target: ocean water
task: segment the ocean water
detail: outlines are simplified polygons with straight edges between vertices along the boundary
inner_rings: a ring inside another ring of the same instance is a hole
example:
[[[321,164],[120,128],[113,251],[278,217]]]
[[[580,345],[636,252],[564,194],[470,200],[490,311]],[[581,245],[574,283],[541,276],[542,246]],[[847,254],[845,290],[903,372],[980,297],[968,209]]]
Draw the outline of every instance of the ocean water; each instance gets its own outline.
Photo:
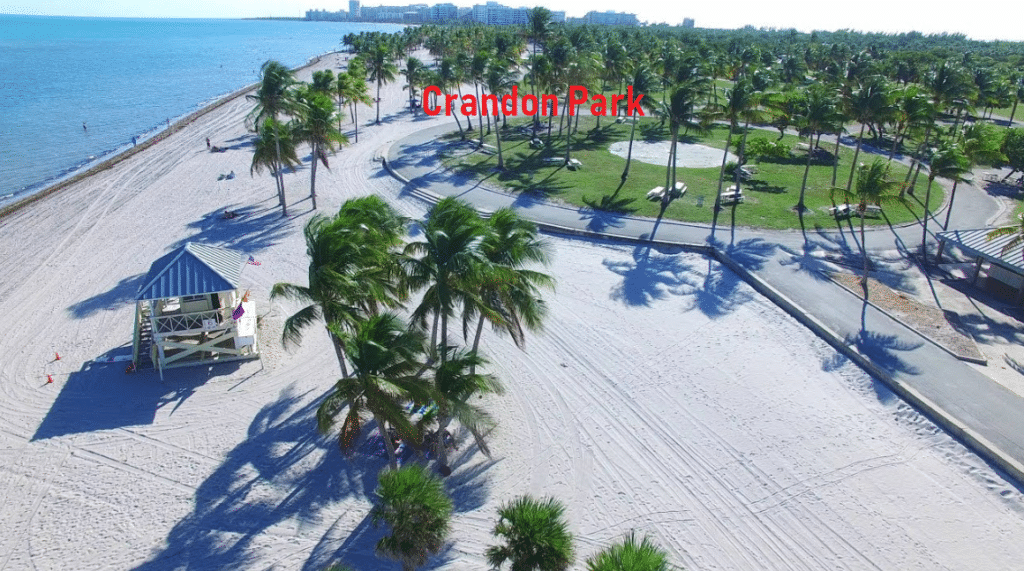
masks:
[[[388,24],[245,20],[86,18],[0,15],[0,206],[37,191],[83,167],[131,147],[133,136],[142,141],[166,128],[167,123],[240,88],[258,81],[259,66],[270,58],[295,68],[318,55],[341,49],[341,38],[348,33],[366,30],[397,31],[403,26]]]

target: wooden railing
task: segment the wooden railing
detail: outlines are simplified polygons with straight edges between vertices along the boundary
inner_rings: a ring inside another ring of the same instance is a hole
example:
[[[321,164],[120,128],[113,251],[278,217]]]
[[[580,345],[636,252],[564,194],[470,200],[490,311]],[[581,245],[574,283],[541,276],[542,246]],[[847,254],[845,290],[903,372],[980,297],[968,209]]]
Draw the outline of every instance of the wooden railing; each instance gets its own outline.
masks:
[[[234,321],[231,317],[232,308],[222,308],[220,309],[189,313],[158,316],[153,318],[154,326],[154,335],[177,333],[185,334],[227,329],[234,327]]]

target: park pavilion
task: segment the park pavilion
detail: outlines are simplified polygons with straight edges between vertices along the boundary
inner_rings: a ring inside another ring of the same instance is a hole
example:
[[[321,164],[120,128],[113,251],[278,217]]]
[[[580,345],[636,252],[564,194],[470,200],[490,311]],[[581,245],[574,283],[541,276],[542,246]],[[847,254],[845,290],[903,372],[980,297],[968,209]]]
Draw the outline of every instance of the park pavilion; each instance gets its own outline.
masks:
[[[137,298],[135,321],[133,363],[140,368],[155,366],[163,377],[163,369],[235,360],[258,358],[257,325],[255,304],[240,289],[240,276],[246,265],[246,257],[237,251],[190,242],[155,261],[146,276]]]

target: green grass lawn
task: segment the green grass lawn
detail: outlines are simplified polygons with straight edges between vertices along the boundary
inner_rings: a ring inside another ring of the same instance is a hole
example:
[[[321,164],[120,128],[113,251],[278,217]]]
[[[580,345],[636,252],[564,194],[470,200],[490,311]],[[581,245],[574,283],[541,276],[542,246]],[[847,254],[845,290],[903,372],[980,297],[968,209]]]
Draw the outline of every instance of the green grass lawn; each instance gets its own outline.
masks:
[[[444,157],[445,164],[454,170],[472,173],[489,184],[509,191],[539,193],[555,201],[616,212],[655,217],[659,214],[660,203],[647,201],[645,193],[657,186],[665,186],[666,166],[632,161],[628,181],[617,191],[626,160],[607,151],[610,143],[629,139],[630,126],[602,118],[600,130],[595,130],[596,118],[581,117],[577,134],[573,139],[572,156],[584,164],[583,170],[570,171],[558,163],[547,163],[544,159],[565,157],[565,135],[548,148],[532,149],[529,145],[529,120],[510,121],[501,138],[506,170],[496,171],[497,155],[479,152],[453,152]],[[743,183],[745,202],[735,206],[735,220],[738,225],[777,229],[800,228],[800,222],[795,210],[806,162],[804,150],[798,148],[799,138],[787,135],[782,142],[793,146],[793,157],[782,161],[763,160],[756,164],[759,171],[749,182]],[[677,168],[677,179],[689,186],[686,195],[672,202],[664,213],[666,217],[678,220],[711,223],[720,168]],[[835,221],[827,211],[832,205],[829,190],[832,186],[833,169],[830,162],[826,164],[811,164],[804,204],[810,209],[803,214],[806,227],[835,227]],[[896,224],[918,220],[922,214],[926,180],[923,174],[918,180],[916,197],[909,197],[911,208],[898,206],[886,208],[889,221]],[[668,139],[668,133],[655,118],[646,118],[637,126],[636,141]],[[698,143],[724,150],[727,133],[726,126],[717,126],[708,135],[682,137],[680,142]],[[845,187],[854,149],[841,148],[836,185]],[[752,129],[747,139],[766,138],[774,142],[779,132]],[[891,178],[902,182],[908,168],[893,162]],[[931,202],[933,210],[942,204],[942,189],[936,183],[933,187]],[[869,162],[879,156],[862,152],[857,162]],[[867,218],[868,225],[886,224],[886,219]],[[496,145],[493,133],[485,137],[487,145]],[[722,214],[731,220],[733,207],[727,207]],[[558,132],[558,117],[553,124],[553,134]],[[741,139],[735,134],[733,152]],[[546,120],[540,138],[545,138]],[[822,144],[831,152],[835,147]]]

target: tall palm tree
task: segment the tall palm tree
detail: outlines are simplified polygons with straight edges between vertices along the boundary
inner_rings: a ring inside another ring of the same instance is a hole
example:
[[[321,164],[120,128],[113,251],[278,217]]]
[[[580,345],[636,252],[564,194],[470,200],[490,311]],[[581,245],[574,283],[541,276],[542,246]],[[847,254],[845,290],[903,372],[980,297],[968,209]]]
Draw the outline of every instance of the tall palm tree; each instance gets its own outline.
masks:
[[[495,211],[485,223],[485,236],[481,246],[484,256],[491,265],[491,272],[477,285],[478,299],[484,307],[478,308],[467,298],[463,313],[463,326],[465,332],[471,319],[478,314],[478,320],[472,348],[475,353],[478,349],[484,322],[489,320],[497,330],[507,332],[519,348],[525,347],[525,329],[539,332],[547,312],[545,303],[539,294],[538,288],[554,288],[554,280],[547,274],[526,268],[530,264],[548,265],[550,261],[550,245],[538,237],[536,224],[519,216],[512,208],[505,207]]]
[[[927,228],[930,215],[929,205],[932,185],[936,177],[940,177],[958,181],[970,170],[968,159],[956,145],[944,145],[932,156],[929,166],[928,183],[924,206],[924,215],[922,223],[922,259],[924,263],[928,264],[927,247]]]
[[[382,522],[390,527],[390,534],[380,539],[376,546],[377,553],[400,563],[404,571],[412,571],[426,564],[430,556],[439,552],[444,545],[449,533],[453,505],[440,481],[419,464],[411,464],[398,470],[381,474],[376,493],[380,501],[370,511],[371,520],[375,526]]]
[[[564,519],[564,505],[552,498],[539,500],[528,495],[517,498],[499,508],[499,518],[492,534],[505,541],[502,545],[487,547],[486,554],[488,562],[493,568],[498,569],[507,562],[513,571],[565,571],[573,563],[573,538]]]
[[[668,97],[662,112],[668,118],[671,140],[666,175],[666,188],[670,190],[663,195],[663,207],[667,205],[673,195],[676,182],[676,151],[680,126],[686,126],[687,130],[691,128],[702,128],[695,120],[696,106],[707,84],[707,78],[701,73],[696,58],[683,58],[677,64],[668,87]]]
[[[516,75],[500,62],[496,61],[492,61],[487,73],[485,80],[486,89],[499,98],[510,92],[512,88],[516,83]],[[496,124],[494,131],[496,139],[498,154],[498,162],[497,167],[500,171],[504,169],[504,164],[501,140],[501,127]]]
[[[429,314],[434,318],[431,336],[431,348],[433,353],[439,344],[447,346],[448,320],[455,313],[455,308],[470,299],[481,306],[476,287],[488,273],[489,266],[481,247],[484,237],[483,223],[476,211],[467,203],[452,197],[447,197],[438,202],[431,210],[423,227],[423,239],[406,245],[403,260],[410,291],[425,290],[420,304],[411,314],[417,323],[424,323]],[[438,342],[438,323],[440,323],[440,342]]]
[[[552,14],[549,9],[539,6],[530,10],[528,14],[527,32],[533,47],[533,51],[530,63],[530,73],[532,94],[537,98],[537,83],[538,77],[536,71],[538,48],[544,45],[546,50],[546,43],[551,34],[552,24]],[[533,117],[533,133],[532,138],[536,138],[539,125],[539,112]]]
[[[668,554],[646,536],[638,543],[634,533],[631,532],[627,537],[587,559],[587,571],[668,571],[670,568],[668,560]]]
[[[634,67],[633,72],[632,85],[634,89],[634,93],[642,93],[646,94],[653,91],[655,79],[649,67],[643,62],[639,62]],[[638,121],[636,108],[633,110],[631,132],[627,155],[627,160],[621,178],[620,187],[624,184],[628,177],[631,160],[632,151],[635,135],[636,125]],[[655,99],[651,97],[645,97],[640,101],[640,106],[645,110],[649,112],[653,112],[656,106]]]
[[[311,90],[317,92],[322,93],[329,96],[334,94],[336,79],[332,70],[328,69],[327,70],[315,71],[312,76],[313,81],[310,87]]]
[[[748,79],[739,79],[731,89],[724,90],[724,102],[711,110],[711,116],[717,115],[725,117],[729,123],[728,133],[721,166],[714,208],[713,229],[717,224],[718,213],[721,209],[721,193],[730,149],[734,132],[739,129],[739,121],[749,110],[757,105],[758,97]]]
[[[389,428],[393,428],[404,439],[419,441],[418,431],[408,417],[403,404],[409,400],[425,403],[430,397],[429,387],[418,377],[424,366],[424,336],[419,329],[409,329],[395,313],[385,312],[358,322],[351,333],[332,326],[331,331],[342,340],[345,351],[352,364],[352,374],[337,381],[332,392],[319,406],[316,414],[318,429],[323,435],[329,432],[342,408],[347,404],[348,409],[339,438],[341,449],[350,450],[361,431],[363,413],[369,413],[373,417],[387,453],[392,470],[398,470],[397,459]]]
[[[451,421],[455,418],[474,435],[481,451],[489,456],[489,450],[482,437],[485,429],[493,423],[489,415],[481,408],[470,403],[471,397],[489,393],[503,394],[504,390],[499,381],[493,375],[479,374],[475,372],[476,367],[487,365],[487,360],[476,352],[446,346],[442,348],[447,355],[434,371],[433,397],[438,406],[438,426],[435,447],[439,465],[444,469],[448,464],[444,435]]]
[[[862,144],[865,129],[871,124],[887,120],[893,112],[890,90],[884,79],[876,76],[866,83],[860,85],[858,89],[852,91],[844,102],[849,117],[860,124],[860,128],[848,182],[846,187],[849,191],[852,187],[854,175],[857,171],[857,161]]]
[[[296,133],[297,140],[309,144],[311,148],[311,186],[310,194],[313,210],[317,208],[315,187],[318,161],[329,169],[327,153],[332,153],[336,150],[336,146],[348,143],[348,138],[335,127],[335,110],[334,105],[329,96],[321,92],[313,91],[306,91],[301,96],[304,104],[298,118]]]
[[[808,176],[813,157],[817,146],[817,140],[821,134],[834,126],[839,119],[834,104],[834,99],[829,89],[818,85],[812,85],[803,95],[796,107],[797,114],[795,118],[801,133],[809,137],[807,159],[798,202],[796,206],[797,211],[801,212],[806,209],[804,200]]]
[[[291,88],[296,82],[293,72],[276,60],[267,60],[261,67],[261,79],[260,86],[255,95],[247,95],[246,98],[256,102],[256,106],[246,118],[256,127],[257,133],[269,118],[279,125],[278,119],[280,115],[286,115],[294,112],[296,105]],[[285,201],[285,191],[283,181],[283,173],[278,172],[276,180],[279,197],[283,211],[286,212]],[[276,146],[275,149],[277,166],[283,164],[282,150]],[[282,132],[273,136],[278,146]]]
[[[1000,150],[1001,138],[992,125],[977,122],[964,128],[964,139],[962,147],[963,154],[967,160],[968,170],[979,164],[993,164],[1006,159]],[[952,189],[943,228],[948,229],[949,223],[955,200],[956,192],[960,179],[953,179],[954,183]]]
[[[339,100],[343,100],[349,104],[351,108],[355,132],[354,137],[355,142],[358,143],[359,124],[358,117],[358,104],[373,106],[374,103],[369,94],[366,79],[367,73],[362,58],[352,58],[349,62],[347,70],[345,74],[339,74],[337,86],[336,85]],[[348,79],[342,80],[342,75]]]
[[[426,66],[417,58],[411,56],[407,58],[405,68],[400,71],[406,78],[406,84],[402,89],[408,89],[409,93],[409,103],[414,112],[418,112],[418,107],[414,104],[416,95],[416,89],[420,84],[421,75],[426,71]]]
[[[327,331],[338,360],[342,376],[347,378],[348,372],[341,337],[331,332],[331,328],[338,330],[352,329],[360,320],[377,313],[381,307],[397,307],[405,296],[401,283],[400,267],[394,254],[404,235],[405,220],[377,195],[347,200],[334,218],[316,214],[303,228],[309,261],[307,285],[303,286],[281,282],[271,288],[271,299],[282,297],[306,304],[303,308],[285,320],[282,335],[282,342],[285,346],[301,343],[303,329],[320,320],[330,325]]]
[[[375,101],[377,109],[376,123],[380,124],[380,93],[382,85],[386,83],[390,83],[395,80],[398,69],[392,61],[392,54],[387,45],[383,42],[378,42],[368,55],[366,61],[366,65],[369,79],[377,83],[377,96]]]
[[[908,206],[907,200],[898,192],[901,186],[900,182],[889,179],[889,169],[886,162],[877,159],[870,165],[861,164],[857,170],[858,175],[855,187],[853,191],[842,188],[833,187],[832,192],[833,197],[838,195],[847,203],[855,202],[859,205],[857,210],[861,220],[860,227],[860,244],[864,263],[861,283],[866,291],[869,267],[865,240],[865,218],[868,205],[901,205]]]
[[[287,207],[284,189],[283,175],[285,168],[295,167],[301,164],[297,154],[293,130],[291,126],[280,122],[268,116],[264,121],[259,133],[254,141],[254,152],[250,173],[261,173],[264,167],[268,168],[274,176],[283,217],[287,215]]]
[[[462,80],[461,73],[453,57],[445,57],[441,61],[438,73],[440,81],[439,87],[442,91],[444,95],[452,94],[461,84]],[[460,113],[457,110],[450,114],[454,117],[460,132],[460,136],[461,140],[465,140],[465,132],[458,117]],[[446,97],[446,108],[449,108]],[[451,109],[446,109],[447,114]]]

